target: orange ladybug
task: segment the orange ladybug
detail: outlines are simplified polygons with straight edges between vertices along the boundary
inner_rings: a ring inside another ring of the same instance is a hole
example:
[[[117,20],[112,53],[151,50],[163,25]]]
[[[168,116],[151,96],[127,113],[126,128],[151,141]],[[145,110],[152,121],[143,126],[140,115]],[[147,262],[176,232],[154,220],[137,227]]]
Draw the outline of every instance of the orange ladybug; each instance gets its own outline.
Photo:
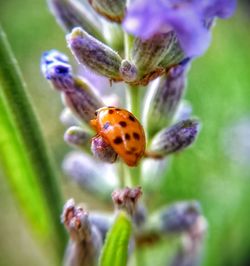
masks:
[[[133,114],[126,110],[114,107],[104,107],[96,110],[96,119],[91,120],[90,123],[99,135],[104,139],[123,160],[128,166],[136,166],[140,159],[145,153],[145,136],[143,128],[140,123]]]

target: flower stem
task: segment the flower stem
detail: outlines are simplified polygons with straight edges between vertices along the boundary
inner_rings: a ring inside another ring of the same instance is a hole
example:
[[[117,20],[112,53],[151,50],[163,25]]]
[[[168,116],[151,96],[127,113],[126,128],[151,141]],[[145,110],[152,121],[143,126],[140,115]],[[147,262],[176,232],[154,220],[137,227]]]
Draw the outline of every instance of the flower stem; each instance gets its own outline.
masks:
[[[140,120],[141,116],[140,107],[140,88],[137,86],[131,86],[127,84],[126,88],[126,102],[127,108],[130,112],[134,114],[136,118]],[[135,167],[131,167],[123,166],[125,167],[126,179],[126,185],[129,184],[133,186],[138,186],[140,183],[140,165],[139,165]],[[130,52],[132,48],[133,42],[133,36],[130,35],[125,32],[124,35],[125,58],[129,60],[130,60]]]
[[[124,50],[125,58],[128,60],[130,60],[130,57],[131,53],[130,52],[132,48],[133,40],[133,36],[129,35],[128,33],[124,32]]]
[[[140,94],[140,88],[136,86],[133,86],[127,85],[126,89],[126,93],[127,109],[134,114],[136,118],[140,120],[140,101],[141,103]]]

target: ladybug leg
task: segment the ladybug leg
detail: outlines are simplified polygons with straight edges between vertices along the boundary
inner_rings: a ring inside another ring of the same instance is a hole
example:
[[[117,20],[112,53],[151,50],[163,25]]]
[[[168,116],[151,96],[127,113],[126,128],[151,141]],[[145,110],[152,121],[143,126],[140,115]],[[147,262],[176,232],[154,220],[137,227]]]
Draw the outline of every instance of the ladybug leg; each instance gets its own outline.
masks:
[[[153,152],[147,151],[145,151],[144,156],[146,158],[161,159],[163,159],[164,156],[161,155]]]

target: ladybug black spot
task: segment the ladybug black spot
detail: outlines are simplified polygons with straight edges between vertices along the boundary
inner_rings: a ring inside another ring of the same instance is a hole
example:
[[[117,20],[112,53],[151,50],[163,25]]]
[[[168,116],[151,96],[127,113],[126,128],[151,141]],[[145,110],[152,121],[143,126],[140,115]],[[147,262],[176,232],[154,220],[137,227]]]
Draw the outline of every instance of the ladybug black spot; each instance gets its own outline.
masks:
[[[119,108],[115,108],[116,111],[121,111],[121,109]]]
[[[139,140],[140,139],[140,135],[136,132],[133,132],[133,135],[134,139]]]
[[[123,142],[121,137],[117,137],[114,139],[114,143],[117,144],[121,144]]]
[[[120,121],[119,123],[122,127],[126,127],[127,125],[128,124],[124,121]]]
[[[109,114],[113,114],[115,112],[113,110],[109,110],[108,112]]]
[[[125,135],[125,139],[128,140],[130,140],[131,137],[130,136],[127,132]]]
[[[128,118],[130,118],[128,119],[134,122],[135,120],[135,118],[131,115],[130,114]]]

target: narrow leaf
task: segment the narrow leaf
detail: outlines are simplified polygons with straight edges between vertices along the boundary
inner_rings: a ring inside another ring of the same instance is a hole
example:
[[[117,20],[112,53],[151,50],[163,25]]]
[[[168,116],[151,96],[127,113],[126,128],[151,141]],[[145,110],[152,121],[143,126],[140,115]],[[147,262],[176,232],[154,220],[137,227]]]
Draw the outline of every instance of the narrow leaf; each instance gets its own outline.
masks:
[[[118,216],[108,234],[103,248],[99,263],[99,266],[126,266],[127,264],[128,252],[128,247],[131,234],[132,230],[132,226],[130,218],[124,212],[120,212],[119,216]]]
[[[50,236],[57,244],[58,250],[62,253],[65,241],[65,235],[59,219],[62,205],[61,196],[57,182],[57,174],[50,160],[46,146],[37,119],[26,91],[26,87],[22,79],[16,60],[12,54],[5,35],[0,26],[0,82],[1,136],[0,158],[5,172],[19,201],[24,213],[31,219],[33,223],[37,221],[38,229],[41,225],[45,230],[49,223],[52,225],[54,234]]]

